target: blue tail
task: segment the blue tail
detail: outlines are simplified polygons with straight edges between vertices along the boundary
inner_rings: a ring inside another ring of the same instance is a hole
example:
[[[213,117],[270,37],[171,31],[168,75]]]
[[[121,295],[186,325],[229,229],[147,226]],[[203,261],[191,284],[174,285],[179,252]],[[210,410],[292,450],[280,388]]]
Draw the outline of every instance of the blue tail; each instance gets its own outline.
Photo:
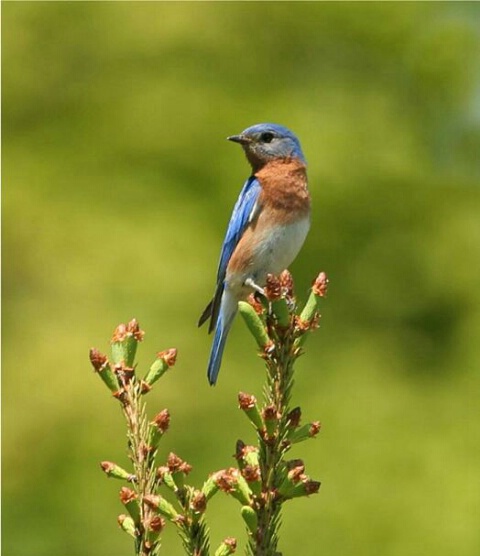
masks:
[[[208,367],[207,374],[210,385],[215,385],[220,369],[223,353],[228,335],[230,329],[237,310],[237,301],[233,299],[231,295],[228,291],[224,291],[221,302],[220,310],[216,326]]]

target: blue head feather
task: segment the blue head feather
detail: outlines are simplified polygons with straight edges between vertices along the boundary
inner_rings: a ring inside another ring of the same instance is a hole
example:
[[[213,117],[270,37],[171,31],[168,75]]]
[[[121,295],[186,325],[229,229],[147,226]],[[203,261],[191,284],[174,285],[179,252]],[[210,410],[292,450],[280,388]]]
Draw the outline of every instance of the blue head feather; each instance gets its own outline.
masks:
[[[229,140],[240,143],[244,149],[245,153],[253,168],[257,170],[270,161],[275,159],[296,158],[305,163],[305,158],[303,154],[299,140],[294,133],[287,128],[278,124],[264,123],[260,123],[247,128],[241,134],[229,137]]]

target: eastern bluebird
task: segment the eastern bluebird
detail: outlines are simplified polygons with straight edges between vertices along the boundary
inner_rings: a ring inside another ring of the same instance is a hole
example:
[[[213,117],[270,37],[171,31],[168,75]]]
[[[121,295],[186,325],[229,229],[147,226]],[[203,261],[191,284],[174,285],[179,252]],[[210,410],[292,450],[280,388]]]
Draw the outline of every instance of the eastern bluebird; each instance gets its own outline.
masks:
[[[238,307],[238,302],[247,298],[249,294],[256,291],[262,294],[268,273],[277,274],[287,268],[295,258],[304,242],[310,226],[310,197],[307,187],[306,162],[298,139],[291,131],[280,125],[263,123],[247,128],[241,134],[227,137],[231,141],[241,144],[252,167],[252,174],[245,183],[233,210],[220,255],[215,294],[199,319],[199,327],[210,318],[209,333],[216,329],[208,365],[208,379],[211,386],[216,383],[227,337]]]

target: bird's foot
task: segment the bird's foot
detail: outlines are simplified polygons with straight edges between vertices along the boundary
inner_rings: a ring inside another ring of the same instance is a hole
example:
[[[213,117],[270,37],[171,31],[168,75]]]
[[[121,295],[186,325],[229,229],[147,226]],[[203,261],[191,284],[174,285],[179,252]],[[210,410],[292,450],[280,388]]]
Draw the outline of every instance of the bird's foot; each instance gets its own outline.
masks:
[[[264,289],[254,282],[252,278],[247,278],[244,283],[245,285],[246,286],[251,288],[256,292],[265,297],[265,293]]]

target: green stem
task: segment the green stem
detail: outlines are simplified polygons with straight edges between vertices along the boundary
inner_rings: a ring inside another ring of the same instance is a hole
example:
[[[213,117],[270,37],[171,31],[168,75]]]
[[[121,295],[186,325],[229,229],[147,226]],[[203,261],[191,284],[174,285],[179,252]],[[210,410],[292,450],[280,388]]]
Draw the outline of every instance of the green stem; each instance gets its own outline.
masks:
[[[267,360],[267,383],[265,389],[265,401],[267,406],[273,406],[278,417],[273,435],[267,437],[259,434],[260,451],[259,459],[262,481],[262,497],[256,501],[256,509],[258,520],[258,524],[255,534],[250,537],[249,550],[253,556],[273,556],[277,555],[278,535],[278,529],[281,511],[281,502],[278,498],[276,492],[280,482],[282,469],[281,464],[285,449],[284,441],[288,432],[287,417],[291,391],[293,370],[292,339],[290,334],[286,333],[275,343],[276,349]]]

